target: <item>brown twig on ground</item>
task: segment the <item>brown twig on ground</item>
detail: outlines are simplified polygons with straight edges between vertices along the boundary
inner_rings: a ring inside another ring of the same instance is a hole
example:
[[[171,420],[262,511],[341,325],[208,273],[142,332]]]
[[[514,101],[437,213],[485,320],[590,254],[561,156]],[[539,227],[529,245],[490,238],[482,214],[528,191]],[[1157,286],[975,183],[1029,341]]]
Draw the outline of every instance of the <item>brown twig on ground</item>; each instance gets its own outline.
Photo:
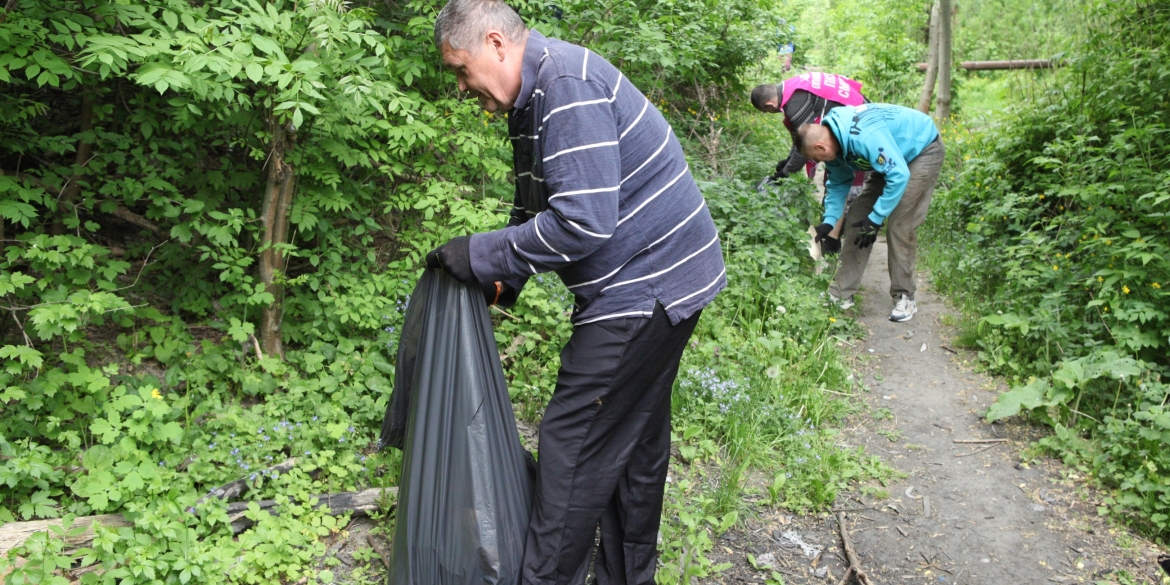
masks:
[[[388,571],[390,567],[388,558],[389,554],[385,549],[385,548],[378,543],[376,537],[372,534],[367,534],[366,537],[367,541],[378,556],[380,560]]]
[[[858,583],[862,585],[873,585],[861,567],[860,562],[854,549],[848,530],[845,525],[844,512],[837,512],[836,517],[844,549],[849,567],[837,585],[845,585],[850,582],[851,577]]]
[[[983,452],[991,449],[997,446],[1002,443],[996,442],[983,448],[969,453],[961,454],[956,454],[955,457],[964,457],[969,456]]]
[[[1004,438],[1000,438],[996,439],[957,439],[953,440],[953,443],[968,444],[995,443],[1005,443],[1009,441],[1008,439]]]

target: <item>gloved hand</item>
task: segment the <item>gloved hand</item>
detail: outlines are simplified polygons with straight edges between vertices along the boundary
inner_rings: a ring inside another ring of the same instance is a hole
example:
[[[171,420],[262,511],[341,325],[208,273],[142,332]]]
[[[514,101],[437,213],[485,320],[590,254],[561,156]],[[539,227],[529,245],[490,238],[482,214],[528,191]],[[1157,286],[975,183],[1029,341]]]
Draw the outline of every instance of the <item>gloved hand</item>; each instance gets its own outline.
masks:
[[[816,226],[814,229],[816,233],[815,241],[819,243],[823,242],[829,235],[833,229],[834,225],[827,223],[823,223]]]
[[[837,254],[841,252],[841,240],[837,238],[827,236],[820,242],[822,253],[826,255]]]
[[[772,176],[772,180],[774,181],[781,178],[787,178],[790,174],[785,170],[789,162],[790,162],[791,156],[779,161],[776,167],[775,172]]]
[[[814,228],[816,234],[815,241],[821,245],[822,254],[832,254],[839,253],[841,244],[839,239],[829,236],[834,227],[831,223],[822,223]]]
[[[468,284],[480,284],[474,275],[471,265],[469,248],[470,242],[470,236],[458,236],[428,253],[426,257],[426,265],[430,268],[441,269],[449,275],[459,281]],[[495,287],[493,282],[492,287],[492,296],[494,297]]]
[[[851,227],[859,228],[854,243],[857,247],[863,249],[869,247],[876,241],[881,224],[875,223],[866,217],[860,221],[853,223]]]

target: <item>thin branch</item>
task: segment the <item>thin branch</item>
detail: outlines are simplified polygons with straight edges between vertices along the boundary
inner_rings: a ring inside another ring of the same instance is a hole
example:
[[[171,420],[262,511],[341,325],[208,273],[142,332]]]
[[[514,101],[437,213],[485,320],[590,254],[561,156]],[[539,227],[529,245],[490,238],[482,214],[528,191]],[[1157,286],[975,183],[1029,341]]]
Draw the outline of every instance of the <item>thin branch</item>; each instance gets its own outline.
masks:
[[[23,325],[19,320],[16,314],[16,309],[12,308],[9,308],[13,318],[21,332],[27,347],[35,349],[32,344],[30,339],[27,334]]]

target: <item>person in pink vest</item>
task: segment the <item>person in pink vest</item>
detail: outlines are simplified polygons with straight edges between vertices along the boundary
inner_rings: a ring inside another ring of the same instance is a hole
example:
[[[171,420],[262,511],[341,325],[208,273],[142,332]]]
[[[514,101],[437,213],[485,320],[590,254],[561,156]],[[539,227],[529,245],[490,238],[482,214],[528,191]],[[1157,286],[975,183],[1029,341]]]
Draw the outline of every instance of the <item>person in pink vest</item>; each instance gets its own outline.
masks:
[[[836,107],[861,105],[870,101],[862,94],[862,84],[845,76],[811,71],[786,80],[779,84],[766,84],[755,87],[751,94],[751,102],[756,109],[766,113],[784,113],[783,123],[795,139],[795,133],[802,124],[818,124],[827,112]],[[807,159],[794,146],[786,157],[777,164],[775,173],[764,178],[756,188],[760,190],[779,179],[787,177],[804,167],[808,176],[813,178],[816,163]],[[825,254],[838,253],[841,249],[840,238],[842,224],[840,220],[831,233],[816,236]],[[860,191],[867,173],[857,172],[848,200],[853,200]]]

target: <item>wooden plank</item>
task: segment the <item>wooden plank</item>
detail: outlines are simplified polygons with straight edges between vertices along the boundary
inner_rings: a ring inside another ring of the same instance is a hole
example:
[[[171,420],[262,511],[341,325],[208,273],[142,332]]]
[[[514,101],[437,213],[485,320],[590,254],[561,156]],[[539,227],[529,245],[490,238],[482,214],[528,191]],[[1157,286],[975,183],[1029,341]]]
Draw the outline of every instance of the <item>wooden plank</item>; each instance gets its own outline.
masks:
[[[1033,59],[1031,60],[1013,60],[991,61],[968,61],[960,63],[960,67],[965,70],[1011,70],[1034,69],[1045,69],[1057,67],[1062,64],[1051,60],[1041,59]],[[924,72],[928,70],[928,63],[917,63],[917,70]]]

